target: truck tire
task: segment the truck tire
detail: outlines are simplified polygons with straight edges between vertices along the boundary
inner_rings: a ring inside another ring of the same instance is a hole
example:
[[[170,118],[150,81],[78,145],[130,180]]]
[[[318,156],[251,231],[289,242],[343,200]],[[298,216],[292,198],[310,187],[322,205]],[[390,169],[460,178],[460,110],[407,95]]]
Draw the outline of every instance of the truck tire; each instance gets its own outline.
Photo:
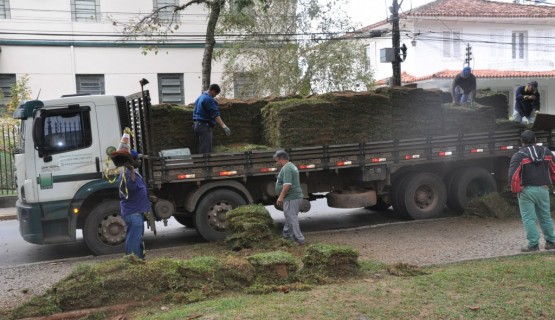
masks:
[[[195,215],[195,222],[196,228],[202,237],[208,241],[215,241],[224,240],[227,234],[227,221],[225,216],[228,211],[241,205],[247,204],[242,196],[231,190],[220,189],[218,190],[211,191],[200,200]]]
[[[496,182],[489,171],[481,167],[469,167],[458,170],[448,186],[448,191],[447,206],[451,209],[460,214],[464,213],[464,208],[471,199],[475,197],[483,196],[489,193],[497,191],[497,187]]]
[[[84,224],[83,233],[84,240],[88,248],[96,255],[102,255],[119,253],[123,254],[126,234],[126,228],[125,223],[120,214],[120,204],[119,200],[110,200],[101,203],[93,209],[87,217]]]
[[[406,210],[409,216],[416,220],[434,218],[440,216],[444,210],[447,199],[447,190],[441,178],[435,174],[429,173],[419,173],[414,175],[409,175],[403,182],[401,186],[403,192],[399,195],[402,200],[401,207]]]
[[[331,192],[326,195],[327,201],[328,206],[334,208],[361,208],[375,205],[377,200],[376,199],[376,192],[373,190],[343,190],[341,191],[337,191]]]
[[[404,196],[405,192],[405,186],[408,180],[413,179],[414,176],[419,173],[409,173],[395,182],[394,182],[391,193],[391,197],[392,205],[394,210],[394,214],[401,219],[412,219],[408,212],[407,208],[405,204]]]

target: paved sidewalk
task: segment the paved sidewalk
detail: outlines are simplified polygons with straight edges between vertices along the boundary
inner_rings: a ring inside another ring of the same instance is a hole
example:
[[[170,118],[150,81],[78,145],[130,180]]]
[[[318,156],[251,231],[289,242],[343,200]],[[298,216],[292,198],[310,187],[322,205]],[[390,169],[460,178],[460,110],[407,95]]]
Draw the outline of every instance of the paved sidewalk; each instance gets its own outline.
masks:
[[[16,212],[16,208],[14,207],[10,208],[0,208],[0,221],[5,220],[13,220],[17,218]]]

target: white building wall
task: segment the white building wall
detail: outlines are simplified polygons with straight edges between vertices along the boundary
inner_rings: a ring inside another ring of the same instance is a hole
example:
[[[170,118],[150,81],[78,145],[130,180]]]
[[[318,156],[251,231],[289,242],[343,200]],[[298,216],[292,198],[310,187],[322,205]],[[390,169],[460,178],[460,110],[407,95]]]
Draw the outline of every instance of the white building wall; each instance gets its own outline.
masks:
[[[71,18],[70,0],[10,0],[10,19],[0,19],[0,31],[26,34],[12,34],[0,35],[0,74],[15,74],[19,77],[29,75],[29,82],[34,98],[40,92],[40,98],[53,98],[76,92],[76,74],[104,74],[106,94],[125,95],[140,91],[139,79],[146,78],[151,83],[144,88],[150,90],[153,103],[159,103],[157,75],[161,73],[174,73],[183,74],[185,102],[189,103],[194,101],[201,91],[201,66],[207,15],[203,6],[194,5],[187,9],[181,17],[182,24],[176,34],[188,36],[179,38],[179,47],[160,48],[158,54],[151,53],[144,55],[138,46],[126,47],[123,38],[110,36],[116,34],[121,34],[113,24],[113,18],[119,22],[126,22],[142,13],[151,12],[153,0],[100,0],[100,9],[102,13],[100,22],[73,22]],[[211,81],[218,83],[221,79],[222,65],[213,61]],[[52,36],[43,33],[56,33],[62,35]]]

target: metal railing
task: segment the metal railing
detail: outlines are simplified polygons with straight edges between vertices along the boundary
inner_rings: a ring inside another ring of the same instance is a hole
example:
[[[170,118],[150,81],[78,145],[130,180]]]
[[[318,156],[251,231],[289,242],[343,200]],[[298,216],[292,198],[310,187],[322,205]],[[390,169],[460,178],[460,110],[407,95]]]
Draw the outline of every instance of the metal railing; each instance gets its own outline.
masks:
[[[0,127],[0,196],[13,195],[17,195],[17,188],[15,172],[14,152],[18,147],[18,141],[19,129],[17,125],[9,124],[1,124]]]

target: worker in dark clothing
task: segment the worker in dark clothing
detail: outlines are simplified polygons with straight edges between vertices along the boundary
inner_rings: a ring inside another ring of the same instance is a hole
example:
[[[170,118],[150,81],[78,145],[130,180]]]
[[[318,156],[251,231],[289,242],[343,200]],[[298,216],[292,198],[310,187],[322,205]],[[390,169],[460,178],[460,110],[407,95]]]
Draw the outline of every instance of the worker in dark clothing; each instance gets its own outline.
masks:
[[[551,216],[550,207],[549,189],[555,179],[555,163],[553,160],[553,155],[549,149],[543,146],[536,145],[535,133],[530,130],[525,130],[521,135],[521,140],[522,146],[516,154],[514,154],[510,162],[508,176],[512,191],[517,194],[521,217],[524,225],[528,241],[528,245],[521,249],[522,252],[526,252],[539,251],[539,243],[540,237],[536,225],[538,219],[545,241],[545,250],[551,250],[555,249],[555,236],[553,220]]]
[[[471,72],[471,67],[464,67],[461,73],[458,74],[454,79],[452,83],[451,90],[452,99],[453,105],[457,105],[469,103],[474,100],[476,93],[477,86],[476,82],[476,78]],[[456,93],[460,90],[462,91],[462,95]]]
[[[195,106],[193,114],[194,127],[193,128],[199,142],[199,153],[204,154],[211,153],[212,149],[212,129],[216,124],[220,125],[228,136],[231,134],[231,130],[226,125],[221,118],[217,103],[214,98],[221,92],[220,87],[216,84],[211,84],[208,90],[199,96],[195,102]]]
[[[513,121],[518,122],[522,124],[533,124],[535,120],[536,116],[540,109],[540,94],[537,89],[538,85],[537,81],[531,81],[525,86],[521,86],[517,88],[515,95],[515,108],[513,116]]]

